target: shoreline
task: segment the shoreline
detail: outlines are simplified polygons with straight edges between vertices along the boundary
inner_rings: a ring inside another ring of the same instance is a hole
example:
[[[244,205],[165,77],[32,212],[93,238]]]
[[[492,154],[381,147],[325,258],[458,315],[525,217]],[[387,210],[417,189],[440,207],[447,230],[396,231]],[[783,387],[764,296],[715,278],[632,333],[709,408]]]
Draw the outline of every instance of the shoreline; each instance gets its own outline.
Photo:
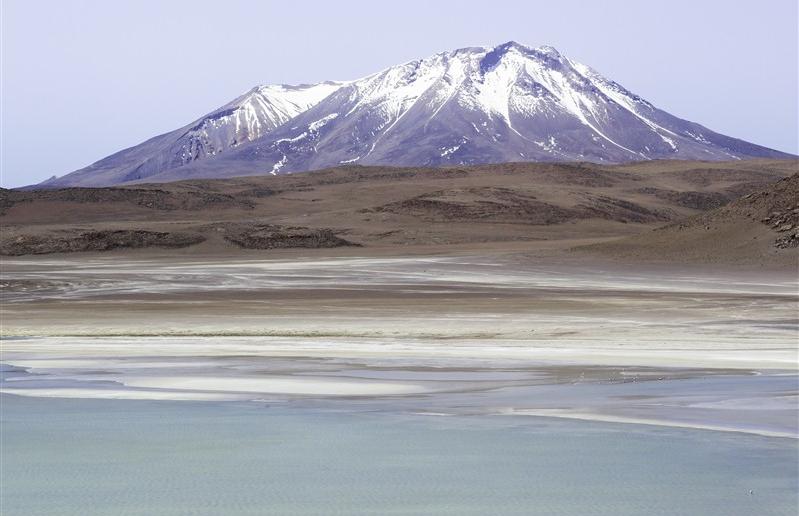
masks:
[[[597,263],[554,262],[518,253],[380,258],[355,257],[253,260],[170,260],[58,259],[12,261],[4,270],[5,292],[13,302],[4,303],[0,359],[7,365],[0,391],[43,396],[246,401],[325,405],[387,411],[478,414],[505,410],[580,418],[604,418],[625,423],[687,425],[720,430],[752,427],[778,435],[798,435],[799,361],[796,277],[783,272],[718,270]]]
[[[478,414],[470,414],[451,412],[432,412],[422,411],[400,412],[383,411],[383,412],[400,416],[473,418],[514,417],[528,417],[544,419],[561,419],[591,423],[606,423],[622,425],[638,425],[655,427],[749,435],[779,439],[784,439],[799,442],[799,432],[786,432],[764,429],[687,422],[676,420],[639,418],[580,412],[572,412],[554,409],[506,409]],[[0,389],[0,400],[6,396],[22,398],[43,398],[53,400],[111,401],[120,402],[187,403],[227,404],[232,403],[280,405],[288,408],[292,404],[284,400],[252,399],[232,399],[204,397],[193,398],[189,396],[183,399],[170,397],[159,398],[145,397],[100,397],[73,395],[65,396],[38,396],[16,392],[9,392],[5,389]],[[313,409],[295,407],[296,411],[315,410],[319,407]],[[124,391],[125,395],[136,391]],[[337,412],[341,412],[342,408],[338,407]]]
[[[799,432],[792,433],[767,430],[683,422],[679,421],[671,421],[663,419],[647,419],[588,413],[574,413],[545,410],[533,410],[518,409],[505,413],[500,413],[496,415],[509,416],[525,416],[574,420],[590,422],[626,424],[630,424],[683,429],[746,434],[774,438],[789,439],[799,441]]]
[[[686,345],[680,336],[655,335],[644,338],[639,334],[615,340],[612,334],[598,335],[592,339],[542,336],[483,336],[448,334],[431,335],[337,334],[311,332],[300,334],[227,335],[223,334],[199,335],[188,334],[156,336],[129,334],[57,336],[59,335],[1,337],[0,361],[12,363],[21,360],[38,360],[42,357],[55,356],[62,358],[92,356],[142,357],[149,356],[221,357],[243,355],[255,357],[288,357],[358,359],[454,360],[499,362],[518,361],[527,365],[564,366],[600,366],[678,368],[698,368],[728,370],[761,370],[775,372],[799,372],[797,350],[788,342],[777,339],[753,340],[743,336],[721,340],[703,337],[702,346]]]

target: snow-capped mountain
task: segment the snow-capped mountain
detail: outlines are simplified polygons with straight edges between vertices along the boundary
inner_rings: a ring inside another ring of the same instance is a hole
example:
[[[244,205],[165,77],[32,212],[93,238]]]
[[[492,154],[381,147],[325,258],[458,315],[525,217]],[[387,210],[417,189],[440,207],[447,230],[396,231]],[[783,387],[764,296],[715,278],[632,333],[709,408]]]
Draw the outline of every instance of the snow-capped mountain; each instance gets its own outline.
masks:
[[[256,87],[225,105],[197,120],[179,129],[153,138],[143,143],[111,155],[85,168],[58,179],[45,182],[46,186],[74,185],[95,186],[118,184],[148,177],[189,164],[194,161],[209,158],[265,135],[310,108],[346,83],[329,81],[320,84],[291,86],[283,85],[272,85]]]
[[[551,47],[530,48],[511,41],[494,48],[464,48],[395,66],[353,82],[326,82],[311,86],[260,86],[188,126],[109,157],[89,167],[47,183],[51,185],[104,185],[135,181],[163,181],[186,178],[289,173],[347,164],[411,166],[431,166],[519,161],[559,161],[620,162],[656,159],[728,160],[761,157],[782,158],[790,155],[712,132],[706,127],[671,116],[585,65],[572,61]]]
[[[270,132],[316,104],[340,87],[342,83],[326,82],[321,84],[296,86],[265,86],[257,87],[225,106],[195,122],[179,140],[178,155],[181,166],[193,161],[215,155],[228,149],[256,139]]]

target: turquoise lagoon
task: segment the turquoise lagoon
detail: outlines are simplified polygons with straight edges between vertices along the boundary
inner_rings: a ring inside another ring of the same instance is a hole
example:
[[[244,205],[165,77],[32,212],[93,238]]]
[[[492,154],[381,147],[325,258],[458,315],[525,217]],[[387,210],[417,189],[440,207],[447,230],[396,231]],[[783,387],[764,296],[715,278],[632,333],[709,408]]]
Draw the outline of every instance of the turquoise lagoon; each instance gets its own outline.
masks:
[[[740,433],[568,420],[526,416],[442,416],[401,413],[372,406],[367,410],[344,401],[314,407],[282,403],[141,401],[34,398],[2,395],[2,515],[7,516],[347,514],[450,514],[649,515],[796,515],[799,454],[797,440]]]

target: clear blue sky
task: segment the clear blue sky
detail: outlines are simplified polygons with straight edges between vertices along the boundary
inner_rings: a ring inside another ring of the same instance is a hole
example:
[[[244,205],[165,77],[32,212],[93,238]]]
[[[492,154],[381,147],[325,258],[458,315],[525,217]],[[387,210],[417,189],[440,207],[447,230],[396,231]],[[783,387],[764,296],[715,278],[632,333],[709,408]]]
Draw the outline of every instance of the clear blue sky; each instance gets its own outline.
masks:
[[[798,16],[796,0],[672,0],[665,2],[611,0],[505,1],[338,1],[332,2],[216,0],[2,0],[2,186],[29,184],[78,169],[116,151],[188,123],[257,84],[315,82],[323,80],[357,78],[401,62],[462,46],[495,45],[512,39],[531,46],[550,44],[573,59],[587,64],[669,112],[720,132],[785,151],[797,153]]]

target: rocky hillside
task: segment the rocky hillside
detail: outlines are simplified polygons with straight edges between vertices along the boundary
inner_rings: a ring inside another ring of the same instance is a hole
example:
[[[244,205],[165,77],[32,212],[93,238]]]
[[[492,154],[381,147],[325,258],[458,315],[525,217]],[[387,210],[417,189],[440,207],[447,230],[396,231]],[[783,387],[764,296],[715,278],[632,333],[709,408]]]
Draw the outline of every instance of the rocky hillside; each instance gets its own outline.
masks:
[[[707,211],[681,221],[616,242],[591,246],[583,249],[615,256],[670,261],[695,261],[711,263],[781,263],[785,265],[799,266],[799,172],[759,190],[748,194],[721,207]]]

